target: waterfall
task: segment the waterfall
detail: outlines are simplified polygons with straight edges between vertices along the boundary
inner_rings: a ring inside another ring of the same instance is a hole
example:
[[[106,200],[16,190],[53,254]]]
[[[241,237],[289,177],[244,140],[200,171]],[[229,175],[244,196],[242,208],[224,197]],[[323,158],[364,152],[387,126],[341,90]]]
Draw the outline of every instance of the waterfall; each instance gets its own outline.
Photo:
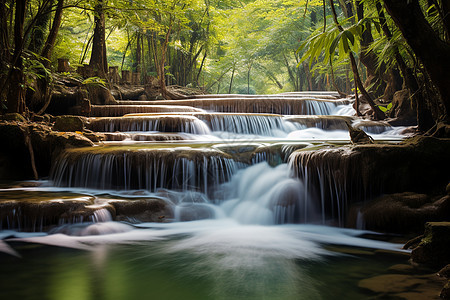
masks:
[[[158,116],[125,117],[117,118],[95,118],[90,120],[89,129],[100,132],[112,132],[119,131],[123,132],[136,131],[148,131],[171,132],[180,132],[196,134],[209,134],[210,131],[206,124],[194,116],[180,115],[162,115]]]
[[[288,165],[284,164],[272,168],[265,162],[251,166],[244,170],[239,171],[229,182],[224,184],[218,190],[225,199],[219,202],[225,213],[232,218],[244,224],[262,224],[269,225],[274,224],[297,223],[303,223],[316,221],[317,214],[314,205],[309,201],[309,197],[301,181],[296,178],[290,177]]]
[[[56,161],[50,177],[53,181],[55,186],[82,187],[115,190],[119,189],[132,190],[144,190],[155,191],[159,188],[165,188],[177,190],[199,190],[208,195],[208,190],[229,179],[238,170],[238,164],[230,157],[224,153],[213,149],[177,148],[159,149],[137,148],[133,150],[119,148],[93,149],[82,151],[74,150],[63,153]]]

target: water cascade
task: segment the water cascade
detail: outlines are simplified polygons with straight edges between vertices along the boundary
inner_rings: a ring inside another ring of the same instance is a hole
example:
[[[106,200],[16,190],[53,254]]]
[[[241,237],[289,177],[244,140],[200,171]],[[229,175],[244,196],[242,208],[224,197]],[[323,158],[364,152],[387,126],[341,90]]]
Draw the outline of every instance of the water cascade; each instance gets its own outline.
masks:
[[[93,106],[86,127],[105,139],[88,148],[65,149],[53,162],[49,178],[0,191],[0,279],[9,298],[46,299],[132,299],[151,298],[184,299],[329,299],[345,294],[347,299],[362,299],[374,296],[357,287],[369,270],[375,274],[383,273],[389,265],[379,260],[379,255],[371,248],[400,252],[400,245],[361,237],[376,233],[343,228],[350,205],[383,191],[380,185],[345,158],[354,154],[332,149],[333,145],[350,143],[348,129],[351,124],[368,132],[375,139],[401,140],[400,130],[384,123],[363,121],[353,116],[352,99],[339,99],[336,92],[297,92],[274,95],[202,95],[183,100],[149,101],[118,101],[118,105]],[[35,260],[1,259],[6,256],[37,256]],[[385,176],[379,170],[395,164],[385,160],[374,172],[379,176]],[[364,225],[364,216],[359,214],[359,223]]]

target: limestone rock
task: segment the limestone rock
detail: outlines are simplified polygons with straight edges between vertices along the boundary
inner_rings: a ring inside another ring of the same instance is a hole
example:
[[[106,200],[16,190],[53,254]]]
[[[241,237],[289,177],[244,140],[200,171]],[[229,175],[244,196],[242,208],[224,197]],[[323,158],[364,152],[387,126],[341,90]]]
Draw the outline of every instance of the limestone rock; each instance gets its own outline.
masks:
[[[392,106],[390,116],[393,120],[389,121],[390,124],[396,126],[408,126],[417,125],[417,113],[412,103],[410,95],[409,90],[405,89],[395,93],[392,101]]]
[[[440,294],[440,298],[443,299],[450,299],[450,280],[449,280],[442,290]]]
[[[439,276],[450,279],[450,264],[449,264],[444,267],[438,272],[438,276]]]
[[[119,200],[113,200],[108,203],[115,208],[117,221],[140,222],[162,222],[173,217],[173,213],[172,208],[167,202],[161,199],[157,198],[153,198],[149,199],[142,199],[129,201]]]
[[[83,117],[78,116],[64,115],[65,116],[60,116],[56,118],[55,123],[53,127],[54,130],[64,132],[68,132],[83,131],[87,122],[87,119]]]
[[[387,194],[376,198],[361,208],[365,224],[365,229],[387,232],[415,232],[421,230],[425,222],[434,221],[445,221],[450,213],[450,196],[434,198],[426,195],[409,192],[403,193]]]
[[[26,120],[21,114],[15,113],[7,113],[2,116],[2,119],[6,121],[13,121],[22,122],[26,122]]]
[[[450,263],[450,222],[428,222],[425,226],[424,236],[419,246],[414,249],[411,254],[411,258],[414,262],[434,266],[441,267]]]

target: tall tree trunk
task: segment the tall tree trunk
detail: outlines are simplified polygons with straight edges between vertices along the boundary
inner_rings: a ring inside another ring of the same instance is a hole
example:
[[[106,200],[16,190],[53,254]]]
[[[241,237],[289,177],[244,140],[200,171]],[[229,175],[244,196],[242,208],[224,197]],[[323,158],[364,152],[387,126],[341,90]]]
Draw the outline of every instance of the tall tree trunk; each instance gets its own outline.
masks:
[[[142,55],[141,40],[141,35],[138,31],[136,34],[136,52],[135,71],[137,72],[141,72]]]
[[[383,112],[376,106],[373,100],[367,91],[364,87],[361,81],[359,73],[357,66],[356,61],[352,52],[350,50],[349,54],[352,70],[355,76],[355,83],[368,102],[374,113],[374,118],[378,120],[386,118]],[[343,32],[344,30],[337,20],[337,14],[334,6],[334,2],[333,0],[329,0],[333,16],[333,19],[336,25],[336,26],[340,32]],[[358,113],[358,108],[357,111]]]
[[[446,113],[442,116],[446,122],[450,122],[450,75],[448,71],[450,68],[450,60],[445,58],[450,57],[450,44],[441,40],[427,21],[424,16],[420,6],[418,0],[401,1],[397,0],[385,0],[384,3],[386,9],[393,19],[411,48],[422,63],[425,69],[439,92],[442,103],[445,107]]]
[[[367,78],[364,84],[365,88],[370,88],[370,92],[371,92],[377,97],[381,96],[384,92],[386,87],[386,82],[388,82],[389,78],[386,74],[386,67],[384,63],[377,67],[377,57],[375,53],[369,49],[370,46],[374,41],[372,34],[370,25],[368,25],[363,32],[361,42],[360,40],[361,46],[360,61],[366,68],[367,74]],[[364,6],[361,0],[356,0],[355,5],[356,3],[358,21],[361,21],[364,17]]]
[[[228,94],[231,94],[233,82],[235,71],[236,66],[234,63],[233,67],[230,81],[228,92]]]
[[[2,67],[6,67],[4,64],[10,60],[9,50],[10,48],[9,42],[8,27],[8,15],[6,7],[6,4],[7,0],[0,0],[0,64]],[[1,79],[2,75],[0,75]]]
[[[14,37],[14,52],[12,60],[13,60],[7,99],[8,108],[8,112],[23,113],[25,109],[25,83],[23,71],[23,60],[21,56],[23,49],[23,37],[26,7],[26,0],[17,0],[15,8]]]
[[[42,50],[41,55],[43,57],[49,60],[51,59],[52,52],[54,47],[60,26],[61,25],[62,15],[64,4],[64,0],[58,0],[58,1],[53,21],[49,34]],[[44,64],[48,66],[49,62],[44,62]]]
[[[35,53],[40,53],[42,49],[45,44],[45,36],[48,29],[49,24],[51,17],[51,9],[53,5],[53,0],[47,0],[43,1],[42,5],[39,10],[36,16],[36,20],[33,27],[31,35],[30,42],[28,48],[31,51]]]
[[[428,130],[435,125],[434,123],[431,112],[427,106],[422,92],[419,87],[418,81],[414,74],[412,69],[408,67],[400,53],[398,49],[399,48],[395,48],[395,58],[401,72],[404,78],[405,83],[406,87],[410,90],[411,97],[416,108],[417,112],[417,117],[418,129],[424,132]],[[382,7],[380,3],[376,3],[376,6],[380,20],[382,29],[386,37],[391,40],[393,36],[387,24],[386,18],[383,11]]]
[[[96,72],[98,76],[102,77],[106,77],[108,70],[106,53],[105,30],[105,20],[103,0],[97,0],[97,4],[95,7],[95,16],[94,20],[95,24],[93,39],[93,43],[90,61],[89,66]]]

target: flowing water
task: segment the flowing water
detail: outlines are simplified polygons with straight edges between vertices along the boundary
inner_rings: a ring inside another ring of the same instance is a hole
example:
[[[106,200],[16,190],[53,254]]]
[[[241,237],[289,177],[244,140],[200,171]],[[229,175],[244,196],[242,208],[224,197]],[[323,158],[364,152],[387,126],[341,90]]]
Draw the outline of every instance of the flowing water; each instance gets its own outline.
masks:
[[[294,151],[332,144],[348,144],[349,138],[346,122],[367,131],[375,140],[401,141],[401,128],[394,128],[382,122],[376,123],[356,119],[349,99],[337,100],[335,93],[291,93],[272,96],[202,96],[191,100],[144,103],[128,101],[116,106],[95,107],[88,128],[104,135],[105,141],[92,148],[68,150],[54,161],[49,179],[19,187],[0,190],[0,299],[323,299],[363,299],[378,295],[358,287],[359,280],[387,273],[388,266],[406,262],[408,257],[399,244],[390,242],[383,235],[358,229],[342,229],[346,214],[345,199],[332,200],[336,208],[325,207],[326,200],[309,193],[307,178],[294,177],[289,160]]]

